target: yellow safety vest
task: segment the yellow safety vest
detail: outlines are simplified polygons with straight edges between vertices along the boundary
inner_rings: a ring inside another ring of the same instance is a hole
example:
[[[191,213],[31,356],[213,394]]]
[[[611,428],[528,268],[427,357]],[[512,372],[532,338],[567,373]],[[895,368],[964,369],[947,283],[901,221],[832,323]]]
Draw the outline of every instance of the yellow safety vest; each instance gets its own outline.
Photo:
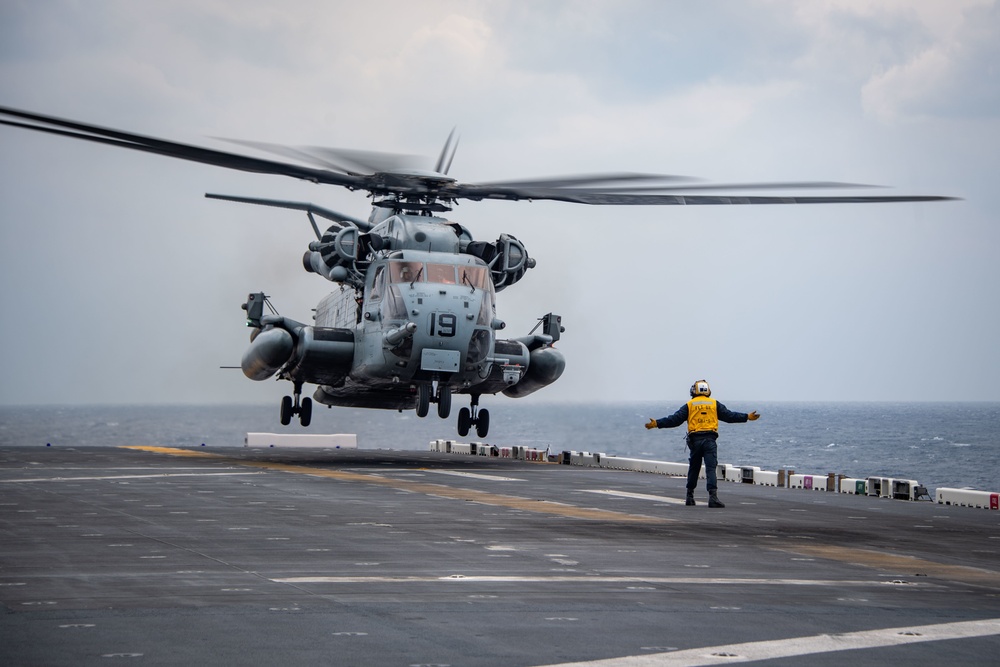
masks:
[[[688,416],[687,421],[689,433],[696,432],[718,432],[718,424],[717,401],[712,398],[704,396],[697,396],[688,401]]]

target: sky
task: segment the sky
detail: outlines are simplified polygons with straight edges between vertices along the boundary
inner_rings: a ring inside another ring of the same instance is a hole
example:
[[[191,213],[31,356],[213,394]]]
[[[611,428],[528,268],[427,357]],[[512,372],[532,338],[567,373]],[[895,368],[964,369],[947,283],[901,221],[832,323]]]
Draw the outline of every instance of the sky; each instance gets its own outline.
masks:
[[[1000,401],[1000,10],[994,0],[852,0],[704,2],[653,0],[347,2],[299,0],[177,0],[154,3],[13,0],[0,4],[0,105],[231,151],[219,137],[415,154],[436,157],[453,126],[462,137],[450,174],[464,183],[612,171],[689,175],[713,182],[836,181],[887,186],[886,194],[949,195],[961,201],[870,205],[599,207],[556,202],[464,202],[448,215],[485,241],[513,233],[538,263],[521,282],[499,294],[498,313],[511,337],[525,334],[550,310],[563,316],[564,377],[525,401],[683,401],[692,382],[705,377],[722,401]],[[277,176],[253,175],[0,126],[0,404],[275,402],[289,389],[287,383],[250,381],[235,369],[249,340],[241,305],[249,292],[264,290],[281,313],[302,322],[333,285],[302,270],[300,258],[314,235],[302,213],[206,200],[205,192],[307,201],[363,218],[369,212],[365,195]]]

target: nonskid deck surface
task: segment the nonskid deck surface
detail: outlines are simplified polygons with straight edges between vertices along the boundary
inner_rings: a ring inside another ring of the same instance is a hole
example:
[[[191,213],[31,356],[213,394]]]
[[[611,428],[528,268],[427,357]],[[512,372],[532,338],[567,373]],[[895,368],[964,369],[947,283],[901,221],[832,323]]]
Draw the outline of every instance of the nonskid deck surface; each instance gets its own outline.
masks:
[[[695,508],[683,506],[684,480],[658,475],[410,451],[11,447],[0,449],[0,663],[14,665],[165,664],[542,665],[575,662],[604,665],[714,665],[750,659],[780,664],[995,664],[1000,642],[1000,513],[969,508],[726,483],[719,486],[726,509],[708,509],[702,483]]]

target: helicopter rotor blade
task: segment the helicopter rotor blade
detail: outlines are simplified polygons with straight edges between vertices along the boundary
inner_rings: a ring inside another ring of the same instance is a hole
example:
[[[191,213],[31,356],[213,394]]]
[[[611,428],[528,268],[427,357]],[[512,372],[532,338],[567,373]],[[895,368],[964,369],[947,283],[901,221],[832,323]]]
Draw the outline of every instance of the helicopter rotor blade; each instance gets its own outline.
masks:
[[[685,184],[612,187],[573,187],[578,184],[601,182],[651,182],[658,179],[672,181],[689,180],[685,177],[673,176],[662,177],[646,174],[605,174],[599,175],[542,179],[505,184],[493,183],[453,186],[450,194],[456,199],[547,200],[596,205],[716,205],[842,203],[868,203],[953,200],[953,197],[896,195],[755,195],[732,194],[714,195],[686,194],[690,192],[723,190],[862,189],[883,187],[870,185],[824,181],[716,184],[690,183]],[[540,187],[547,183],[551,187]]]
[[[373,151],[322,147],[301,147],[301,150],[322,160],[326,159],[342,162],[353,167],[354,173],[368,175],[403,170],[416,169],[427,166],[429,159],[423,156]]]
[[[623,172],[611,173],[586,174],[505,181],[494,181],[475,184],[470,186],[480,188],[522,188],[545,187],[560,188],[605,183],[634,182],[638,183],[654,181],[677,182],[693,182],[698,180],[692,177],[677,175],[663,175]]]
[[[456,137],[451,153],[442,173],[447,175],[449,172],[455,157],[459,143],[461,137]]]
[[[613,193],[644,193],[682,191],[744,190],[775,190],[798,189],[870,189],[886,187],[878,185],[823,181],[807,181],[799,182],[792,181],[788,182],[729,183],[720,184],[707,183],[684,185],[671,185],[593,189],[594,192]],[[581,193],[589,190],[585,188],[580,188]]]
[[[201,147],[69,120],[27,112],[0,106],[0,115],[11,116],[29,122],[22,122],[0,119],[0,124],[129,149],[248,172],[288,176],[319,183],[333,184],[351,188],[365,188],[365,180],[352,175],[335,173],[327,169],[320,170]]]
[[[455,137],[456,129],[458,129],[453,127],[447,138],[443,148],[435,166],[435,172],[442,174],[448,174],[456,152],[457,151],[458,141]],[[452,143],[454,139],[454,146]]]
[[[369,231],[371,227],[370,223],[342,213],[306,202],[290,201],[207,193],[205,197],[211,199],[273,207],[304,211],[337,223],[349,223],[364,231]]]
[[[871,196],[862,195],[820,196],[699,195],[667,194],[635,194],[593,191],[576,193],[571,189],[546,191],[486,192],[473,195],[468,193],[462,197],[475,200],[484,199],[523,200],[546,200],[595,205],[725,205],[868,203],[915,202],[956,200],[949,196],[901,195]]]
[[[596,205],[723,205],[746,204],[861,203],[953,200],[946,196],[788,195],[686,194],[690,192],[725,190],[864,188],[873,187],[858,184],[827,182],[793,182],[721,184],[697,183],[685,176],[626,173],[587,174],[524,180],[463,184],[446,175],[457,147],[453,129],[436,164],[437,172],[412,169],[416,156],[316,147],[290,147],[258,142],[234,141],[240,144],[318,166],[309,167],[206,148],[0,106],[0,115],[18,119],[0,118],[0,124],[243,171],[287,176],[315,182],[363,190],[383,199],[374,203],[378,206],[392,205],[393,200],[426,211],[445,211],[458,200],[547,200]]]
[[[302,162],[311,164],[315,166],[330,169],[344,174],[356,176],[362,175],[344,164],[322,159],[305,151],[302,148],[264,142],[218,137],[220,140],[293,159]]]
[[[293,146],[238,139],[222,138],[222,140],[290,158],[353,176],[365,177],[380,173],[391,173],[396,171],[420,168],[427,163],[427,158],[416,155],[314,146]]]

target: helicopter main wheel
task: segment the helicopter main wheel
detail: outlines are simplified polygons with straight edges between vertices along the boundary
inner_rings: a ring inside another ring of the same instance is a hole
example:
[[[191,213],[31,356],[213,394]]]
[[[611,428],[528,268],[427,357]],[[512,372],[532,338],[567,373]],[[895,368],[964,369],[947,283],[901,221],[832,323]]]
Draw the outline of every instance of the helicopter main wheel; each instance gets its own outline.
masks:
[[[301,426],[306,427],[310,426],[311,420],[312,408],[313,406],[311,398],[307,397],[301,400],[301,405],[299,409],[299,417]]]
[[[452,394],[450,388],[444,385],[440,385],[438,390],[437,403],[437,409],[439,417],[443,419],[448,418],[450,414]]]
[[[431,390],[429,385],[425,383],[418,384],[418,400],[416,410],[417,416],[421,418],[426,417],[429,411],[430,398]]]
[[[473,394],[471,400],[471,404],[470,408],[462,408],[459,413],[458,420],[458,434],[463,437],[469,434],[470,427],[475,426],[477,434],[480,438],[484,438],[488,435],[490,418],[488,410],[478,408],[479,394]]]
[[[457,428],[459,436],[463,437],[467,436],[472,425],[472,419],[470,409],[464,407],[460,409],[458,416],[458,426]]]
[[[477,435],[481,438],[485,438],[488,434],[490,421],[488,409],[483,409],[478,411],[478,414],[475,420]]]
[[[288,396],[283,396],[280,407],[280,423],[286,426],[290,424],[293,414],[293,404],[292,397]]]

